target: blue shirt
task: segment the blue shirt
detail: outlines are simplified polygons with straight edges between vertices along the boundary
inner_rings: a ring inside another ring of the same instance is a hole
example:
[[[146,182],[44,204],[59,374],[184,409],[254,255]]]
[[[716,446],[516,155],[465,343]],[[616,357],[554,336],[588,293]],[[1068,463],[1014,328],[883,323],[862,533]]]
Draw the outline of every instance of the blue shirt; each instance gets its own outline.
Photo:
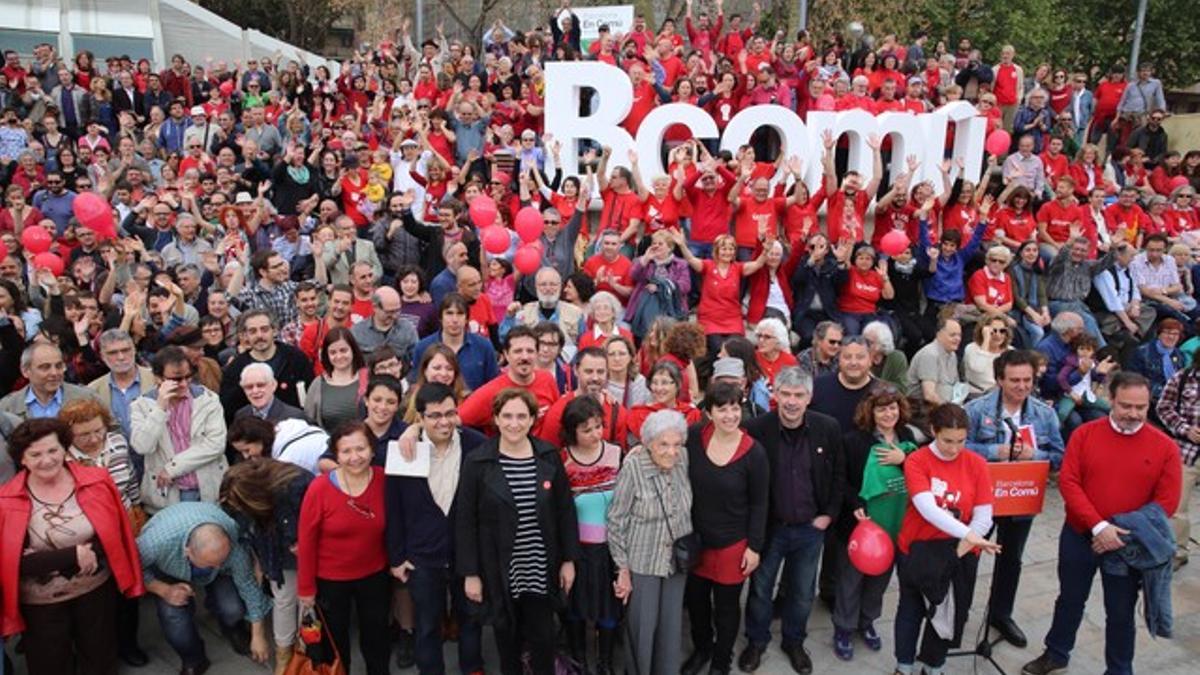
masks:
[[[965,297],[964,272],[965,263],[972,258],[979,247],[983,234],[987,228],[985,222],[981,221],[975,226],[971,239],[952,256],[938,255],[936,272],[924,282],[925,295],[931,300],[943,303],[963,301]],[[932,244],[930,239],[928,222],[922,219],[919,230],[918,265],[928,266],[929,259],[925,252]]]
[[[126,439],[130,438],[131,433],[130,410],[131,403],[142,395],[140,372],[135,368],[135,379],[126,390],[122,390],[110,376],[109,387],[111,399],[111,412],[119,423]]]
[[[488,340],[476,334],[467,333],[464,338],[464,343],[457,353],[459,369],[468,388],[474,390],[498,376],[499,370],[494,349]],[[413,351],[413,364],[419,364],[425,351],[430,345],[442,342],[441,331],[437,331],[419,341]],[[410,372],[410,380],[415,383],[418,369],[414,367]]]
[[[50,418],[57,417],[63,405],[63,390],[61,386],[47,404],[43,404],[39,401],[34,392],[32,386],[28,386],[26,391],[25,400],[27,411],[27,419],[33,419]]]
[[[455,273],[448,268],[445,268],[435,276],[430,283],[429,290],[434,307],[439,307],[442,300],[448,294],[457,290],[457,281]]]
[[[1071,353],[1071,349],[1056,333],[1050,332],[1036,346],[1036,350],[1046,355],[1048,362],[1047,370],[1040,380],[1040,392],[1042,396],[1052,399],[1056,398],[1063,393],[1058,383],[1057,375],[1062,366],[1065,359]]]
[[[56,236],[60,236],[64,233],[73,214],[73,203],[76,196],[75,192],[68,190],[59,195],[54,195],[48,190],[40,190],[34,196],[32,202],[33,206],[39,209],[45,217],[53,221],[56,225]]]

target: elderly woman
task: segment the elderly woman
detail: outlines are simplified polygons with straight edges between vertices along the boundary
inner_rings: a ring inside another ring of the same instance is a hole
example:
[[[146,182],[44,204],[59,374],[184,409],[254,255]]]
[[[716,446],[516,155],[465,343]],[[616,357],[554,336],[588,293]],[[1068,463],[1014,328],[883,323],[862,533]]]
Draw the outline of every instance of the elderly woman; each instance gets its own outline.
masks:
[[[873,321],[863,327],[862,336],[866,342],[870,353],[872,374],[879,379],[893,384],[903,391],[907,390],[907,381],[908,359],[904,352],[896,349],[895,340],[891,327],[882,321]]]
[[[773,386],[775,375],[784,368],[798,365],[797,360],[790,350],[790,333],[782,321],[776,318],[767,318],[759,322],[755,328],[756,345],[756,360],[760,371],[767,380],[768,386]]]
[[[1142,344],[1135,350],[1127,365],[1128,370],[1142,374],[1150,380],[1152,397],[1157,400],[1168,380],[1187,365],[1187,359],[1179,347],[1183,331],[1183,324],[1176,319],[1166,318],[1159,322],[1155,339]]]
[[[688,263],[674,255],[674,242],[670,230],[661,230],[651,236],[651,244],[644,254],[635,259],[629,273],[634,285],[624,317],[634,335],[644,339],[656,317],[684,318],[688,311],[688,297],[692,283]]]
[[[673,543],[692,534],[692,494],[684,445],[688,430],[683,415],[673,410],[662,410],[649,415],[639,432],[645,447],[630,454],[621,468],[607,516],[608,547],[618,572],[614,588],[617,597],[626,603],[629,626],[626,661],[636,673],[670,675],[680,672],[680,656],[682,648],[682,612],[687,570],[678,568],[673,555]]]
[[[1011,348],[1012,333],[1006,316],[993,316],[976,323],[973,341],[966,346],[962,360],[962,369],[965,380],[969,388],[968,395],[972,397],[981,395],[995,386],[993,363],[998,356]]]
[[[628,429],[632,444],[637,444],[642,426],[651,415],[661,410],[674,410],[683,415],[688,426],[701,422],[702,412],[695,405],[680,398],[680,393],[683,389],[683,375],[679,368],[673,363],[663,361],[657,364],[651,369],[649,386],[651,401],[646,404],[634,406],[629,412],[627,419]]]
[[[0,489],[0,586],[5,589],[0,606],[0,636],[7,638],[21,632],[27,668],[30,673],[117,673],[118,647],[116,624],[109,619],[116,615],[118,594],[133,598],[145,593],[136,544],[122,498],[105,469],[66,461],[72,440],[70,426],[57,419],[34,419],[19,425],[7,438],[9,455],[21,470]]]
[[[615,295],[606,291],[597,291],[588,302],[589,308],[586,332],[580,335],[578,345],[579,351],[593,345],[602,347],[613,337],[623,337],[633,342],[632,333],[625,327],[618,325],[618,319],[623,315],[623,309],[620,302]]]
[[[518,675],[523,672],[522,652],[528,652],[533,675],[552,675],[555,671],[555,608],[562,605],[575,580],[574,561],[581,557],[577,518],[570,485],[558,449],[530,435],[538,413],[538,401],[527,389],[513,388],[502,389],[492,403],[492,420],[499,433],[464,460],[456,498],[456,564],[468,601],[481,605],[484,620],[493,625],[500,656],[502,675]]]
[[[716,381],[710,384],[706,392],[703,405],[710,421],[690,428],[687,441],[688,473],[692,489],[705,498],[693,502],[692,514],[693,526],[702,543],[699,561],[688,577],[685,594],[694,651],[684,664],[683,673],[699,673],[711,660],[710,673],[729,673],[741,615],[740,599],[744,582],[758,566],[760,553],[765,545],[770,487],[768,459],[764,448],[741,429],[743,390],[733,383]]]

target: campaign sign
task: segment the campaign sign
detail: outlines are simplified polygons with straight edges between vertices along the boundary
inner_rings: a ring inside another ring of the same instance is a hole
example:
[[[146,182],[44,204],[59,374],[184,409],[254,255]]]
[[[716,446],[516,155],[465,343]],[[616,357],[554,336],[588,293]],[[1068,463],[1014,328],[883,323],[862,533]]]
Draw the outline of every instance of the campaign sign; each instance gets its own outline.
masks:
[[[1050,466],[1049,461],[1026,461],[1024,462],[996,462],[988,463],[989,475],[992,481],[994,497],[993,506],[993,515],[1000,516],[1033,515],[1042,512]]]
[[[606,25],[610,28],[610,33],[613,37],[629,33],[632,29],[635,10],[634,5],[620,5],[616,6],[574,7],[570,10],[579,19],[581,31],[581,47],[586,51],[589,47],[599,36],[599,26]],[[559,26],[562,27],[562,19],[568,15],[564,12],[559,15]]]

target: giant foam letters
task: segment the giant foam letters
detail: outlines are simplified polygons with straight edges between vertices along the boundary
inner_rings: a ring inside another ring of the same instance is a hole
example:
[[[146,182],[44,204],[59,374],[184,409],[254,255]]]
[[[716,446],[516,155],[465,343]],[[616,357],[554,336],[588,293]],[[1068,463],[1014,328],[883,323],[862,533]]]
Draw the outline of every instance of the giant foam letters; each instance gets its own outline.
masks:
[[[931,180],[940,186],[939,167],[945,155],[946,129],[951,122],[956,125],[952,157],[964,162],[963,179],[977,182],[982,162],[986,122],[968,102],[952,102],[931,113],[917,115],[893,112],[873,116],[861,110],[809,113],[807,125],[792,111],[777,105],[750,106],[733,117],[721,138],[721,148],[734,151],[762,127],[774,128],[782,140],[784,156],[798,155],[804,163],[804,182],[814,190],[822,179],[823,136],[826,130],[849,141],[849,167],[865,175],[872,174],[873,154],[866,141],[873,135],[892,137],[891,176],[905,172],[907,157],[914,154],[921,163],[915,180]],[[628,166],[628,149],[636,147],[643,181],[664,174],[659,153],[665,129],[673,124],[685,124],[698,139],[717,136],[716,124],[706,112],[695,106],[676,103],[658,107],[641,122],[636,141],[620,125],[632,107],[632,89],[625,72],[615,67],[601,62],[568,62],[546,64],[545,131],[564,143],[563,170],[566,175],[578,174],[577,151],[579,139],[592,139],[613,149],[610,166]],[[580,116],[580,92],[587,87],[597,92],[593,112]]]

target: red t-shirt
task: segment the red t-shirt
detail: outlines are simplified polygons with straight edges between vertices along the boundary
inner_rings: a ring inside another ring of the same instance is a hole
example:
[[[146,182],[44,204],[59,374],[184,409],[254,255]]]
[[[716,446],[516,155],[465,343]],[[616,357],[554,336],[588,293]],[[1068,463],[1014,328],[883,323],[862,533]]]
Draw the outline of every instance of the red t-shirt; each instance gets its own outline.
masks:
[[[742,265],[739,261],[732,263],[724,276],[717,272],[716,263],[711,260],[704,260],[701,274],[703,282],[696,318],[708,334],[744,334],[741,303],[741,293]]]
[[[993,86],[993,92],[998,106],[1009,106],[1018,104],[1017,96],[1020,83],[1016,66],[1012,64],[1001,64],[996,67],[997,72]]]
[[[863,271],[852,265],[847,272],[848,278],[840,290],[838,298],[838,311],[857,314],[867,314],[876,312],[878,301],[880,300],[884,284],[884,278],[874,269]]]
[[[788,243],[794,252],[798,249],[802,251],[806,246],[807,237],[820,229],[818,212],[825,200],[824,188],[822,187],[812,194],[805,204],[796,204],[786,207],[784,215],[784,228]]]
[[[680,202],[669,193],[665,199],[658,199],[654,194],[650,194],[642,205],[643,217],[645,224],[645,234],[648,236],[660,230],[667,229],[678,229],[680,216]]]
[[[980,456],[964,448],[960,451],[954,460],[946,461],[935,455],[928,445],[909,455],[904,464],[905,483],[910,498],[925,492],[932,492],[938,506],[956,511],[958,521],[970,523],[974,507],[992,504],[993,491],[985,460]],[[907,555],[912,542],[946,539],[950,536],[925,520],[910,500],[903,519],[898,541],[899,549]]]
[[[1081,224],[1082,221],[1078,206],[1074,203],[1065,206],[1057,200],[1044,203],[1039,210],[1037,216],[1038,223],[1045,223],[1047,233],[1056,243],[1064,244],[1070,239],[1070,229],[1072,224]]]
[[[735,219],[734,236],[739,247],[757,248],[759,244],[760,235],[777,234],[779,230],[780,215],[785,206],[786,200],[782,198],[770,198],[762,202],[752,197],[743,196],[740,201],[738,211]]]
[[[943,231],[959,230],[962,234],[962,241],[969,241],[978,218],[978,210],[973,206],[961,204],[955,204],[943,209]]]
[[[621,255],[611,262],[605,260],[601,254],[596,254],[586,260],[583,266],[583,271],[594,280],[597,280],[596,291],[607,291],[615,294],[622,298],[627,296],[618,292],[608,281],[608,275],[614,276],[621,285],[632,286],[632,282],[629,277],[632,264],[631,260]],[[603,276],[604,280],[599,280]]]
[[[997,231],[1003,231],[1007,237],[1020,242],[1033,241],[1036,228],[1036,221],[1028,210],[1017,211],[1009,207],[1003,207],[989,224],[983,239],[990,241],[995,238]]]
[[[631,220],[643,218],[643,206],[637,194],[632,191],[618,194],[610,188],[601,192],[603,208],[601,213],[599,231],[612,230],[622,232],[629,227]]]
[[[836,246],[843,236],[846,201],[846,193],[842,190],[838,190],[828,197],[827,208],[828,235],[831,246]],[[858,241],[863,239],[865,215],[872,198],[865,190],[860,190],[855,193],[852,207],[856,222],[855,231],[845,233],[853,240]]]
[[[968,282],[968,295],[972,300],[977,296],[984,296],[987,303],[993,306],[1000,306],[1013,301],[1012,281],[1010,276],[1005,273],[999,280],[988,275],[986,268],[981,268],[972,274]]]
[[[1127,209],[1116,202],[1106,207],[1104,213],[1110,233],[1124,228],[1127,241],[1135,242],[1140,229],[1144,228],[1149,217],[1136,203]]]
[[[652,85],[643,80],[642,84],[632,87],[632,105],[629,113],[622,123],[622,127],[632,135],[636,136],[638,128],[643,119],[656,107],[658,100],[658,94]]]
[[[557,446],[561,446],[562,419],[566,406],[577,397],[578,393],[573,391],[559,398],[545,413],[542,418],[542,423],[535,436]],[[603,415],[602,420],[605,440],[623,447],[626,446],[626,432],[628,427],[627,412],[619,403],[602,401]]]
[[[882,208],[876,207],[874,227],[871,242],[872,246],[878,249],[884,236],[893,230],[904,231],[909,238],[910,242],[917,242],[917,237],[909,234],[910,219],[913,223],[912,229],[915,233],[920,224],[911,218],[912,212],[901,206],[892,205]],[[936,239],[936,233],[931,232],[931,238]]]
[[[769,385],[773,386],[775,376],[783,369],[788,367],[797,366],[798,362],[795,356],[790,352],[783,348],[774,361],[768,361],[761,351],[756,351],[756,361],[762,373],[767,379]]]
[[[492,402],[497,394],[507,388],[521,388],[533,393],[538,402],[539,410],[538,420],[534,424],[532,431],[534,435],[538,433],[545,413],[559,397],[558,386],[554,375],[547,371],[535,370],[533,382],[529,386],[515,384],[507,370],[483,385],[468,396],[459,407],[460,419],[463,425],[476,428],[493,437],[496,433],[492,417]]]
[[[1068,157],[1060,152],[1057,156],[1052,156],[1047,152],[1043,152],[1040,156],[1044,166],[1044,171],[1047,184],[1053,187],[1057,184],[1057,180],[1061,177],[1070,175],[1070,163]]]
[[[492,304],[486,297],[480,296],[474,303],[470,305],[468,316],[468,331],[486,338],[490,337],[490,326],[498,323],[494,313]]]
[[[363,299],[356,298],[352,301],[350,319],[351,324],[356,323],[359,321],[368,319],[373,316],[374,306],[371,298]]]

